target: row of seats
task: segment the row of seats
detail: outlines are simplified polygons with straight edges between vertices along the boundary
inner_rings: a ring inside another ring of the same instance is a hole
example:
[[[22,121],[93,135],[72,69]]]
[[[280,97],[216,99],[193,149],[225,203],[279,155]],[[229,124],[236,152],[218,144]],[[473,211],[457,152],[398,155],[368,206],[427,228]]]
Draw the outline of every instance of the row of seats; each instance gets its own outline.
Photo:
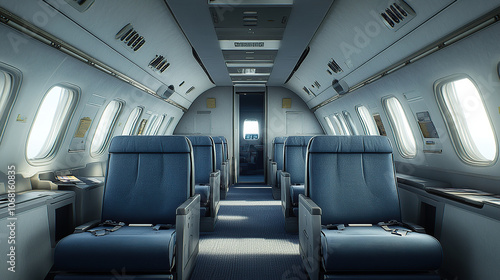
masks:
[[[308,144],[312,136],[290,136],[288,137],[277,137],[272,141],[273,149],[273,158],[269,163],[269,177],[268,181],[274,189],[273,194],[279,193],[279,197],[273,197],[276,199],[281,199],[282,211],[285,218],[285,230],[288,232],[298,232],[298,198],[299,194],[304,194],[305,164],[306,153]]]
[[[435,271],[440,268],[442,260],[442,249],[438,240],[426,234],[424,229],[416,225],[407,224],[402,221],[391,145],[387,137],[379,136],[314,136],[308,143],[305,154],[303,174],[304,190],[298,197],[299,251],[310,280],[323,279],[441,279]]]
[[[229,189],[229,163],[227,157],[227,142],[225,137],[219,136],[208,136],[197,135],[193,136],[187,136],[191,143],[193,148],[195,167],[195,193],[201,195],[200,212],[200,231],[214,231],[220,206],[219,203],[221,198],[225,198],[226,194]]]
[[[139,279],[188,279],[194,267],[198,253],[199,231],[213,231],[217,220],[220,191],[227,192],[229,183],[227,152],[227,145],[224,137],[197,136],[121,136],[113,138],[110,145],[101,220],[76,227],[75,233],[61,240],[56,246],[52,274],[55,279],[116,279],[116,275],[124,275]]]

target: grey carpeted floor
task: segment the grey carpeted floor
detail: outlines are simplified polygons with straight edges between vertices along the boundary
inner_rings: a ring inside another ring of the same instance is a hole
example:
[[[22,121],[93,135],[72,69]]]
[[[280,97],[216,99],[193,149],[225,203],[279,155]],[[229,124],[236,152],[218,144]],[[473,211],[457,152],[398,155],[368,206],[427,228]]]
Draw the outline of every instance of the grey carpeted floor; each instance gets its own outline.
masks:
[[[263,184],[239,184],[232,187],[228,193],[226,200],[222,200],[219,212],[219,220],[213,233],[200,233],[200,249],[196,266],[191,278],[192,280],[219,279],[237,279],[241,280],[252,279],[263,279],[267,280],[276,279],[282,280],[289,279],[308,279],[302,265],[298,250],[298,234],[287,234],[284,229],[284,219],[282,214],[280,201],[272,199],[271,188]]]

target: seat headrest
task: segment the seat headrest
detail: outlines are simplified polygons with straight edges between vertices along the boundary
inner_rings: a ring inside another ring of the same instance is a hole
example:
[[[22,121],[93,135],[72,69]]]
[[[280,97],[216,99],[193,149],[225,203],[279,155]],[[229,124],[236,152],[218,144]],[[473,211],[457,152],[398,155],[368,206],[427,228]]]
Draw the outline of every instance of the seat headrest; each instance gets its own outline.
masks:
[[[210,136],[202,136],[196,135],[198,136],[188,136],[186,137],[190,140],[193,147],[196,146],[212,146],[213,141],[212,140]]]
[[[191,149],[185,136],[117,136],[112,139],[109,150],[109,153],[190,153]]]
[[[309,153],[392,153],[392,147],[388,138],[384,136],[316,136],[312,140],[308,149]]]
[[[222,137],[218,136],[212,136],[212,138],[215,144],[223,144],[223,142]]]
[[[308,144],[310,140],[313,136],[290,136],[286,139],[285,144],[285,146],[289,147],[292,146],[307,147]]]
[[[287,138],[288,137],[275,137],[273,143],[278,144],[284,144]]]

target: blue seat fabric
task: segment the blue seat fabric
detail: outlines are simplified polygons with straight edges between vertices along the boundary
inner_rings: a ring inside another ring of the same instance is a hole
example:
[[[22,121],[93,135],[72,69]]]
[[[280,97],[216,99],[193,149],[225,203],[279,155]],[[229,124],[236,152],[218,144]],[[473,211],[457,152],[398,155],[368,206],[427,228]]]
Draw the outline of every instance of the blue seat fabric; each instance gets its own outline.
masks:
[[[292,206],[297,207],[298,205],[299,198],[299,194],[303,194],[305,193],[305,189],[303,184],[298,184],[296,185],[291,185],[290,190],[290,194]]]
[[[306,155],[308,144],[312,136],[291,136],[286,139],[284,147],[284,170],[290,174],[291,183],[290,192],[290,200],[292,204],[292,211],[295,216],[297,216],[298,210],[298,196],[305,193],[304,185],[305,179],[305,163]]]
[[[373,224],[373,226],[365,226],[359,227],[349,226],[342,230],[322,229],[321,246],[323,267],[326,273],[345,271],[426,271],[439,269],[442,259],[442,250],[438,241],[432,236],[415,232],[411,232],[404,236],[392,234],[376,224],[393,220],[401,221],[399,201],[395,177],[391,146],[387,137],[375,136],[317,136],[311,141],[308,152],[308,162],[306,194],[322,209],[321,224]],[[390,226],[390,228],[403,228],[396,226]]]
[[[206,207],[209,205],[210,195],[210,186],[208,185],[195,185],[195,192],[196,194],[200,194],[200,206],[205,207]]]
[[[321,247],[323,258],[323,266],[326,271],[417,271],[435,270],[439,268],[441,264],[441,247],[439,242],[434,238],[428,235],[414,232],[410,232],[405,236],[394,235],[378,226],[366,227],[352,227],[347,227],[343,230],[323,230],[321,238]],[[404,228],[396,226],[390,226],[391,229],[404,229]]]
[[[119,136],[112,139],[109,150],[108,168],[105,184],[102,213],[102,221],[111,220],[128,224],[176,224],[176,209],[193,194],[191,176],[191,147],[184,136]],[[125,226],[104,236],[95,236],[88,232],[72,234],[61,240],[56,246],[54,256],[56,270],[67,272],[109,273],[114,270],[119,271],[124,269],[128,272],[171,272],[175,253],[176,233],[175,229],[155,230],[151,227],[135,227]]]
[[[169,272],[173,264],[173,258],[175,250],[175,229],[155,230],[151,227],[131,227],[125,226],[116,231],[103,236],[94,236],[89,232],[79,233],[70,235],[60,241],[56,248],[54,259],[55,265],[53,269],[76,272],[98,272],[109,273],[112,268],[122,272],[122,268],[127,272]]]
[[[216,154],[216,167],[215,165],[216,170],[221,170],[221,168],[224,156],[224,143],[222,139],[222,137],[217,136],[213,136],[215,137],[212,137],[215,144]]]
[[[212,139],[208,136],[186,136],[191,142],[193,148],[195,171],[195,194],[200,194],[200,206],[203,208],[208,208],[210,203],[210,175],[213,171],[213,152]],[[200,215],[203,217],[208,214],[208,209],[201,209]]]
[[[282,170],[283,168],[283,162],[284,152],[283,154],[284,144],[287,137],[275,137],[273,144],[274,145],[273,152],[273,161],[276,162],[277,166],[277,170]]]
[[[312,141],[309,148],[308,185],[308,195],[322,210],[322,224],[376,224],[382,221],[401,220],[398,196],[393,166],[392,149],[388,139],[384,137],[366,136],[337,136],[333,137],[317,136]]]

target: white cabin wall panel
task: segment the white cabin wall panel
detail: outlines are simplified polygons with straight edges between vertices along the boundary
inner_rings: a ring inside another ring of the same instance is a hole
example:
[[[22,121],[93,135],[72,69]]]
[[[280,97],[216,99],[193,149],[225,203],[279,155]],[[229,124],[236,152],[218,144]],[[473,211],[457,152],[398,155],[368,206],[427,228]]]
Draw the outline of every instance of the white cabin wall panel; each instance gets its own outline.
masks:
[[[286,136],[309,135],[323,135],[324,133],[320,124],[313,113],[311,113],[309,109],[302,99],[295,93],[283,87],[268,87],[267,92],[267,154],[270,155],[272,151],[272,141],[275,137]],[[286,124],[287,112],[294,113],[300,113],[302,117],[302,121],[299,125],[303,128],[294,127],[294,124]],[[291,108],[282,108],[282,104],[283,98],[290,98],[292,103]],[[288,134],[287,131],[287,125],[290,130],[295,132],[301,129],[302,133],[296,133]]]
[[[132,61],[152,76],[150,77],[144,76],[148,80],[142,81],[147,85],[150,79],[157,79],[167,85],[174,85],[175,89],[179,96],[172,97],[180,104],[184,103],[181,98],[185,98],[191,102],[201,93],[213,86],[203,70],[193,57],[190,45],[165,4],[163,0],[149,0],[145,3],[132,0],[119,0],[97,1],[84,13],[80,13],[68,5],[59,4],[60,0],[46,0],[79,25],[84,26],[87,30],[124,57]],[[121,41],[115,39],[115,35],[129,22],[139,34],[145,38],[146,42],[138,51],[134,52]],[[162,73],[153,70],[147,65],[156,55],[165,56],[170,66]],[[198,88],[186,96],[185,91],[192,86]],[[177,87],[182,81],[186,81],[182,87]]]
[[[158,89],[162,85],[174,85],[176,92],[170,99],[187,108],[200,93],[213,86],[205,73],[192,56],[191,47],[173,19],[164,2],[160,0],[143,2],[137,1],[97,1],[84,13],[78,12],[62,0],[47,0],[47,4],[40,0],[24,0],[20,1],[3,1],[2,6],[8,10],[43,29],[66,42],[154,90]],[[146,44],[136,52],[127,49],[121,41],[115,39],[116,33],[128,23],[132,24],[137,30],[146,35]],[[164,55],[171,64],[164,73],[160,74],[152,70],[147,64],[157,55]],[[184,93],[192,86],[196,88],[189,94]],[[186,81],[182,87],[178,86],[182,81]]]
[[[25,177],[30,177],[39,172],[80,168],[92,162],[107,161],[107,149],[101,156],[93,158],[89,154],[90,145],[98,121],[106,104],[113,99],[123,100],[125,103],[114,130],[113,135],[121,135],[123,127],[131,110],[140,105],[149,110],[159,113],[165,113],[178,119],[182,116],[183,112],[179,109],[132,86],[83,63],[31,38],[25,38],[22,44],[13,45],[5,39],[0,41],[1,52],[0,61],[18,69],[24,74],[17,99],[13,107],[10,119],[7,124],[4,136],[0,145],[0,157],[10,164],[15,164],[17,173]],[[36,113],[42,99],[50,87],[59,83],[74,85],[80,89],[80,97],[66,134],[54,159],[48,162],[38,165],[32,165],[27,162],[25,155],[27,138]],[[105,99],[104,105],[100,108],[89,130],[85,151],[73,153],[67,152],[80,118],[83,109],[93,94],[101,96]],[[21,34],[3,25],[0,25],[0,34],[22,36]],[[7,165],[0,167],[0,171],[6,173]]]
[[[233,87],[215,87],[200,95],[193,103],[189,109],[178,122],[175,127],[174,134],[179,135],[186,135],[207,134],[213,136],[225,136],[228,142],[228,147],[232,147],[233,139]],[[201,133],[197,128],[201,124],[196,122],[197,118],[210,118],[211,130],[209,133]],[[207,108],[207,98],[215,98],[216,108]],[[233,154],[232,148],[229,148],[229,157],[231,158]]]
[[[498,49],[498,35],[500,31],[500,24],[497,23],[441,51],[436,52],[376,81],[334,101],[316,111],[318,118],[338,112],[345,108],[353,110],[356,105],[367,105],[371,114],[380,113],[386,131],[393,144],[395,160],[397,164],[398,172],[449,182],[455,187],[472,187],[495,193],[498,192],[498,181],[500,177],[498,173],[498,161],[491,166],[483,167],[472,166],[461,161],[456,152],[447,131],[446,125],[437,104],[434,89],[434,83],[439,79],[456,74],[465,74],[472,78],[477,84],[495,130],[497,141],[500,137],[500,120],[498,110],[500,102],[500,83],[497,72],[497,66],[500,61],[500,49]],[[416,139],[417,147],[417,156],[413,159],[402,158],[394,145],[394,138],[382,104],[382,98],[388,96],[396,96],[401,103],[406,113]],[[424,153],[422,149],[424,139],[419,129],[415,114],[410,108],[406,96],[421,97],[430,114],[438,133],[443,149],[441,154],[429,153]],[[359,119],[354,111],[350,111],[353,119]]]
[[[429,18],[450,4],[454,0],[431,1],[406,1],[414,9],[417,15],[395,32],[386,27],[380,13],[392,3],[392,1],[341,1],[333,2],[331,10],[320,27],[310,44],[311,52],[304,61],[295,75],[301,79],[317,96],[308,106],[313,107],[332,96],[333,91],[324,91],[330,86],[333,79],[342,79],[360,67],[365,68],[364,63],[392,44],[412,31]],[[328,67],[327,63],[333,58],[344,71],[339,73],[331,75],[327,72]],[[314,81],[318,81],[321,87],[312,87]],[[297,93],[302,86],[294,89]]]
[[[407,36],[374,57],[361,68],[354,71],[345,77],[345,81],[351,86],[363,81],[363,80],[380,72],[390,65],[398,63],[403,59],[439,40],[444,36],[452,32],[473,21],[484,14],[492,11],[500,6],[500,2],[488,0],[482,0],[478,1],[458,1],[444,10],[437,16],[430,19],[413,31]]]

